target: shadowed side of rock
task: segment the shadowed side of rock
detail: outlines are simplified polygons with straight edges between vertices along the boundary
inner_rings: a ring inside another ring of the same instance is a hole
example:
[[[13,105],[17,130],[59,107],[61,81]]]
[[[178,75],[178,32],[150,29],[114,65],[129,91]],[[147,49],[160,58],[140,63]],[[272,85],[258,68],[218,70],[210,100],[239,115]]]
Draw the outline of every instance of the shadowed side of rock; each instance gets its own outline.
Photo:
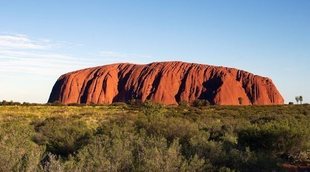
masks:
[[[110,104],[114,102],[125,102],[135,98],[143,101],[148,100],[168,105],[173,104],[177,104],[184,101],[190,103],[198,99],[204,99],[213,104],[224,105],[252,105],[250,104],[262,105],[283,104],[284,100],[272,81],[268,78],[259,76],[237,69],[182,62],[159,62],[145,65],[125,64],[115,64],[85,69],[68,73],[63,75],[58,79],[53,88],[48,102],[53,102],[58,101],[65,104],[74,103],[99,104]]]

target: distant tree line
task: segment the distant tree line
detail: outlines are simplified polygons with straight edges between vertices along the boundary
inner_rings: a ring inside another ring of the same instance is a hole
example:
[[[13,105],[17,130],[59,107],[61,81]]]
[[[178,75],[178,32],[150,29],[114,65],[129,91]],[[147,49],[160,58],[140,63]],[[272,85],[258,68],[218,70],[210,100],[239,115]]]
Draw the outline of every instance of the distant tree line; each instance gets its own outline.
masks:
[[[24,102],[20,103],[22,102],[11,101],[13,100],[9,101],[3,100],[0,102],[0,106],[3,105],[19,105],[28,106],[32,105],[31,106],[39,105],[43,105],[45,104],[34,103]]]
[[[5,106],[12,105],[33,106],[78,106],[84,106],[88,105],[95,106],[105,105],[103,104],[96,104],[90,103],[92,104],[78,103],[74,103],[64,104],[59,101],[56,101],[52,103],[40,103],[20,102],[9,100],[11,101],[3,100],[1,101],[0,102],[0,106],[3,105]],[[179,102],[179,106],[188,106],[199,107],[208,106],[212,105],[208,100],[202,99],[198,99],[190,103],[183,101]],[[152,100],[147,100],[144,102],[138,99],[132,99],[126,102],[113,102],[112,105],[122,105],[126,104],[131,105],[140,106],[146,103],[146,102],[150,102]],[[297,104],[303,104],[303,96],[296,96],[295,99]],[[238,97],[238,101],[239,105],[242,105],[244,102],[242,97]],[[294,103],[295,102],[290,102],[287,104],[293,105]]]

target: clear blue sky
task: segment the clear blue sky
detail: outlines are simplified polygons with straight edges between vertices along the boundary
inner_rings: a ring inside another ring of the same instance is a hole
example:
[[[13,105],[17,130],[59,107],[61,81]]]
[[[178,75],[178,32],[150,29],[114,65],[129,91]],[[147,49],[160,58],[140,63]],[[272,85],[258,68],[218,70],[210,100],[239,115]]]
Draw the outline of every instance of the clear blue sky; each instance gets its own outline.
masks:
[[[305,102],[310,102],[310,79],[309,75],[310,55],[310,0],[203,0],[199,1],[179,0],[156,0],[151,1],[127,0],[100,1],[58,0],[45,1],[33,0],[15,0],[13,1],[0,1],[0,99],[33,102],[46,102],[54,83],[61,74],[81,68],[119,62],[149,63],[155,61],[166,61],[175,60],[240,68],[256,74],[271,77],[287,102],[294,101],[294,96],[303,95]]]

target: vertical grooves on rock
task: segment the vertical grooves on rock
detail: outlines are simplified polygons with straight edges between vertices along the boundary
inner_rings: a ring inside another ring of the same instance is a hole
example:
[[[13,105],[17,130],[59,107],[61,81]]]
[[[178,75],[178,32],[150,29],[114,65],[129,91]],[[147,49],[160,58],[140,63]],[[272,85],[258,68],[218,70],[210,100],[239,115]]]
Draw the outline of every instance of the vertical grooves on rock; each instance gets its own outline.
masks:
[[[157,73],[152,83],[152,87],[150,92],[146,97],[147,100],[150,100],[152,96],[156,93],[160,80],[162,76],[162,73],[161,72],[157,72]]]
[[[98,68],[96,69],[90,73],[90,76],[89,74],[88,78],[91,77],[86,83],[84,90],[82,91],[83,93],[80,99],[80,102],[83,103],[88,103],[87,100],[89,92],[89,89],[94,79],[95,81],[97,73],[100,71],[100,68]]]
[[[127,96],[128,95],[127,90],[125,87],[126,84],[132,72],[132,65],[127,65],[129,66],[125,66],[124,69],[119,69],[118,76],[119,79],[117,88],[118,90],[118,94],[113,98],[113,102],[127,101],[130,100]]]
[[[214,104],[227,104],[236,105],[238,97],[249,98],[245,101],[249,104],[283,104],[283,99],[272,81],[267,78],[262,77],[237,69],[179,62],[159,62],[146,65],[124,64],[117,64],[85,69],[69,73],[61,76],[56,82],[49,98],[48,102],[60,101],[64,103],[110,103],[120,101],[127,101],[133,98],[137,98],[144,101],[148,99],[166,104],[175,104],[182,101],[192,102],[196,99],[205,99]]]
[[[181,95],[184,91],[186,85],[186,81],[188,77],[190,71],[192,67],[191,65],[190,67],[186,69],[181,81],[181,83],[177,93],[175,96],[175,98],[176,102],[180,103],[182,101],[181,99]]]

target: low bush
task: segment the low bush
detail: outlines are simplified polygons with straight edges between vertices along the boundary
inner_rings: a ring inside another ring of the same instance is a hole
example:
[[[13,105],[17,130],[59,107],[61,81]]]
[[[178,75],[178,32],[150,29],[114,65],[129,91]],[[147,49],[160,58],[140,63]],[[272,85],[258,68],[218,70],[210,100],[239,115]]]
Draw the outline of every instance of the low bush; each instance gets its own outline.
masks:
[[[211,103],[207,100],[203,99],[199,99],[195,100],[192,104],[192,106],[196,107],[200,107],[209,106],[210,104]]]
[[[82,147],[87,144],[91,136],[91,132],[83,121],[77,121],[73,119],[61,118],[48,118],[43,121],[35,122],[34,125],[36,133],[33,137],[34,142],[40,145],[46,145],[47,151],[53,154],[58,155],[64,157],[68,157],[69,155],[74,153]]]
[[[291,157],[302,152],[310,150],[310,144],[309,142],[310,138],[309,127],[309,123],[301,122],[291,119],[290,121],[284,120],[267,123],[260,125],[253,125],[247,128],[242,129],[238,134],[238,145],[243,148],[249,147],[252,150],[259,152],[263,152],[271,156],[276,157],[280,157],[284,158]],[[295,159],[294,161],[299,161]]]

